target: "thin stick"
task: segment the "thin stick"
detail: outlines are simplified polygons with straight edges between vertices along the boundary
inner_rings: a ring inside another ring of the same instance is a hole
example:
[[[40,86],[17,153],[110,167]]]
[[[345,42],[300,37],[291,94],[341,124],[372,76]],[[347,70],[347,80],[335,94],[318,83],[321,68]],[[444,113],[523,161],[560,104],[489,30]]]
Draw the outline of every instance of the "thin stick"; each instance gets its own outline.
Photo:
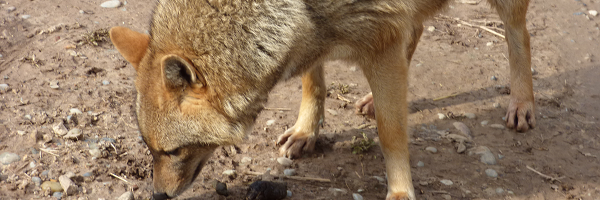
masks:
[[[110,175],[122,181],[123,181],[128,184],[132,184],[130,182],[123,178],[119,176],[112,173],[109,173]]]
[[[437,17],[435,18],[440,18],[450,20],[454,20],[464,25],[475,28],[479,28],[489,32],[504,39],[505,37],[505,36],[499,33],[484,26],[474,25],[467,22],[459,19],[460,18],[452,18],[447,16],[439,15],[442,17]]]
[[[556,181],[560,182],[560,179],[566,178],[564,176],[560,177],[557,178],[546,175],[534,169],[527,165],[526,164],[526,168],[536,173],[544,178],[545,178],[551,181]]]
[[[337,94],[337,98],[340,100],[344,101],[348,103],[351,103],[351,101],[343,96],[339,94]]]
[[[55,151],[57,150],[44,149],[40,148],[40,151],[50,154],[56,156],[60,156],[50,151]]]
[[[432,100],[435,101],[436,101],[448,98],[457,96],[458,95],[462,93],[455,93],[445,96],[439,97]]]
[[[293,176],[277,176],[281,178],[283,178],[281,177],[294,180],[307,181],[328,182],[332,182],[331,181],[330,179],[318,178],[307,177]],[[257,175],[262,175],[265,173],[247,171],[244,173],[248,175],[252,175],[259,176]]]
[[[289,108],[264,108],[264,110],[269,110],[284,111],[291,111],[291,109]]]

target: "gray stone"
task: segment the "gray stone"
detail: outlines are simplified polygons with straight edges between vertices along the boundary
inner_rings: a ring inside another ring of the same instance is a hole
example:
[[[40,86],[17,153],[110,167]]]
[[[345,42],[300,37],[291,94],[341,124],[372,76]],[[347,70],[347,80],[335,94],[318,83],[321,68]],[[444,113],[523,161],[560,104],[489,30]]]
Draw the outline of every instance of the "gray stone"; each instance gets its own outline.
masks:
[[[442,179],[444,180],[440,180],[441,183],[447,186],[449,186],[453,185],[453,182],[452,181],[447,179]]]
[[[89,177],[93,175],[92,172],[87,172],[81,175],[84,177]]]
[[[354,200],[364,200],[364,199],[360,194],[354,193],[352,195]]]
[[[292,176],[296,175],[296,170],[294,169],[285,169],[284,171],[284,175],[287,176]]]
[[[134,194],[130,191],[123,193],[122,195],[117,198],[117,200],[133,200],[135,199]]]
[[[48,170],[44,170],[46,171],[41,171],[43,172],[39,175],[44,176],[48,176],[49,172]]]
[[[276,120],[272,119],[273,120],[268,120],[266,123],[267,126],[270,126],[274,124]]]
[[[418,167],[424,167],[424,162],[420,161],[418,161],[417,166]]]
[[[23,118],[27,120],[32,120],[32,116],[28,114],[26,116],[25,114]]]
[[[497,162],[493,153],[489,152],[487,152],[482,154],[481,153],[480,161],[483,163],[490,165],[495,165]]]
[[[112,1],[107,1],[103,2],[100,6],[104,8],[116,8],[121,6],[121,2],[117,0],[110,0]]]
[[[68,177],[64,175],[62,176],[60,176],[59,179],[60,184],[65,192],[65,193],[67,196],[76,194],[78,190],[78,186]]]
[[[82,135],[82,131],[81,130],[77,128],[72,128],[74,129],[69,130],[67,134],[62,137],[65,139],[77,140],[80,139]]]
[[[35,161],[31,161],[29,164],[30,169],[31,168],[35,168],[36,164],[35,165]]]
[[[490,126],[491,128],[500,129],[505,129],[505,126],[500,124],[491,124]]]
[[[60,88],[58,84],[58,81],[50,81],[49,86],[51,87],[49,88],[56,89]]]
[[[21,15],[20,17],[23,19],[28,19],[32,16],[28,15]]]
[[[475,119],[476,117],[477,116],[473,113],[464,113],[464,116],[468,118],[469,119]]]
[[[8,84],[0,84],[0,92],[4,92],[8,90],[9,87]]]
[[[498,173],[493,169],[486,169],[485,171],[486,175],[493,178],[497,178],[498,177]]]
[[[462,142],[458,144],[457,147],[457,153],[461,153],[465,152],[466,148],[466,145]]]
[[[472,139],[472,134],[469,128],[464,123],[460,122],[455,122],[454,121],[453,126],[460,131],[460,133],[470,139]]]
[[[483,126],[485,126],[489,124],[489,121],[488,120],[484,120],[483,122],[482,120],[480,124]]]
[[[292,191],[288,190],[287,191],[287,197],[292,197]]]
[[[438,150],[434,147],[426,147],[425,150],[431,153],[437,153]]]
[[[62,193],[60,192],[54,192],[52,196],[56,198],[58,200],[60,200],[62,197]]]
[[[9,12],[12,12],[16,10],[16,7],[12,6],[8,7],[5,9]]]
[[[292,165],[293,163],[294,162],[290,159],[285,157],[279,157],[281,158],[277,158],[277,162],[283,166],[288,167]]]
[[[32,181],[35,185],[36,186],[40,186],[41,184],[41,180],[42,182],[41,178],[40,178],[36,176],[37,177],[32,177],[31,181],[32,179]]]
[[[495,108],[500,108],[500,104],[498,103],[494,103],[493,106]]]
[[[20,160],[21,159],[17,154],[8,152],[7,152],[0,154],[0,163],[5,164],[3,165],[8,165],[12,163]]]
[[[492,76],[490,79],[490,80],[494,81],[498,80],[496,76]]]
[[[500,188],[496,188],[496,190],[495,190],[498,195],[500,195],[504,193],[504,189]]]
[[[102,83],[104,85],[109,85],[110,83],[111,82],[107,80],[103,80]]]

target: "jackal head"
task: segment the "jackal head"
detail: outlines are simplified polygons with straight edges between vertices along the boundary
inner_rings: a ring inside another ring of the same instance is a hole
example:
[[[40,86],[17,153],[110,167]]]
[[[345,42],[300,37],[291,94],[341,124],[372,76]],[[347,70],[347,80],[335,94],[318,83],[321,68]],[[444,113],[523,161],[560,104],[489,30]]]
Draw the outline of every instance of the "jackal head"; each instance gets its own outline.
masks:
[[[137,72],[137,76],[135,84],[137,91],[136,111],[139,128],[144,140],[152,154],[154,162],[153,174],[154,196],[157,199],[173,198],[181,193],[194,181],[214,150],[219,146],[239,142],[244,136],[251,122],[241,122],[226,115],[218,94],[207,83],[195,64],[191,60],[195,55],[167,42],[156,41],[148,35],[139,33],[123,27],[115,27],[110,30],[110,38],[123,57],[133,65]]]

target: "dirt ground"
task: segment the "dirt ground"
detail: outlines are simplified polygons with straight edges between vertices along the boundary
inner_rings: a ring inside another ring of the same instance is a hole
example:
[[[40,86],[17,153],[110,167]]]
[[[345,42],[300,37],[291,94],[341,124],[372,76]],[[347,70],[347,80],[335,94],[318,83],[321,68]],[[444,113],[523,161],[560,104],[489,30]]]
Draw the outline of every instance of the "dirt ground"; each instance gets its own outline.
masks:
[[[491,128],[491,124],[502,124],[508,97],[508,68],[506,44],[503,39],[479,28],[469,26],[453,18],[479,26],[485,26],[502,34],[503,30],[497,15],[485,2],[451,4],[446,11],[425,23],[425,30],[411,64],[409,93],[410,111],[409,119],[411,138],[410,148],[413,182],[419,199],[575,199],[600,200],[600,98],[599,25],[600,16],[589,15],[588,10],[600,10],[600,0],[532,0],[527,18],[532,44],[532,63],[536,104],[537,127],[525,133],[518,133],[512,130]],[[0,153],[11,152],[20,156],[20,160],[7,165],[0,164],[0,199],[55,199],[33,182],[31,177],[38,177],[43,181],[57,181],[59,176],[73,171],[78,191],[74,194],[63,194],[62,199],[114,199],[127,191],[132,191],[137,199],[149,199],[152,191],[152,159],[137,130],[133,108],[135,71],[116,51],[102,30],[119,25],[146,32],[154,1],[129,0],[119,8],[101,8],[102,1],[88,0],[0,0],[0,84],[7,84],[8,88],[0,90]],[[370,90],[359,68],[332,61],[326,69],[326,78],[330,88],[326,104],[326,114],[315,152],[295,160],[290,168],[296,169],[297,176],[331,179],[331,183],[284,179],[293,195],[285,199],[353,199],[352,194],[357,193],[368,199],[384,199],[386,193],[385,176],[383,157],[378,145],[361,154],[352,154],[352,137],[362,138],[362,132],[377,143],[377,130],[374,121],[355,115],[351,105]],[[247,171],[264,172],[270,167],[274,175],[281,175],[286,168],[277,163],[276,137],[295,122],[300,104],[301,84],[298,77],[279,84],[270,94],[267,109],[262,112],[245,143],[219,148],[196,181],[179,199],[243,199],[249,184],[257,177],[243,174]],[[473,140],[465,143],[467,151],[457,153],[458,144],[441,135],[448,133],[459,133],[453,122],[463,122],[472,131]],[[55,134],[53,127],[61,123],[67,130],[80,129],[82,134],[78,139],[66,139]],[[485,165],[474,151],[488,146],[497,161],[495,165]],[[230,196],[224,197],[217,194],[211,185],[215,179],[228,184]],[[233,169],[239,174],[234,178],[223,176],[221,172]],[[485,174],[488,168],[499,173],[495,179]],[[474,113],[476,119],[462,117],[464,113]],[[426,151],[426,147],[436,147],[437,153]],[[440,180],[450,180],[454,184],[444,185]],[[450,117],[440,120],[438,112]],[[252,158],[250,162],[241,162],[244,157]],[[332,192],[333,187],[347,192]],[[129,182],[117,179],[111,173]]]

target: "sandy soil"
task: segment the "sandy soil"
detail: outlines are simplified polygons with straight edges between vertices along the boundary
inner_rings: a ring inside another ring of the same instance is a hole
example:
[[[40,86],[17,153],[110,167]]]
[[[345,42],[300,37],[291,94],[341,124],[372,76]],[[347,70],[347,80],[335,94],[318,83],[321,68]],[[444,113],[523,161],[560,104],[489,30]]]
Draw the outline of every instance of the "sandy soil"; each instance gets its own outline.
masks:
[[[419,199],[600,199],[600,139],[598,121],[600,117],[600,66],[597,60],[600,16],[594,17],[587,10],[600,10],[600,2],[596,0],[532,0],[527,25],[531,33],[537,127],[527,133],[518,133],[512,130],[491,128],[490,124],[502,124],[508,97],[508,56],[504,40],[478,28],[472,28],[445,17],[457,18],[473,24],[491,27],[502,34],[502,25],[494,11],[484,2],[476,4],[454,3],[441,15],[425,23],[426,29],[433,25],[434,31],[425,31],[411,65],[409,95],[410,104],[411,162],[414,183]],[[119,8],[100,8],[102,1],[80,0],[1,0],[0,9],[0,84],[8,84],[9,88],[0,92],[0,153],[11,152],[19,155],[21,160],[0,167],[0,199],[54,199],[34,184],[31,177],[40,177],[42,181],[57,181],[59,176],[73,171],[77,194],[63,195],[63,199],[113,199],[128,191],[133,191],[137,199],[149,199],[152,191],[152,159],[137,130],[133,109],[135,71],[119,54],[103,34],[103,29],[118,25],[146,32],[153,1],[130,0]],[[374,177],[385,177],[382,153],[377,146],[361,154],[352,154],[352,137],[362,138],[362,133],[377,141],[375,122],[353,114],[352,103],[370,91],[360,69],[333,61],[326,69],[327,82],[331,87],[326,105],[326,119],[314,153],[295,160],[291,167],[301,176],[332,179],[330,183],[284,179],[293,195],[286,199],[352,199],[352,193],[358,193],[366,199],[384,199],[386,191],[385,183]],[[298,77],[279,84],[271,93],[267,110],[262,112],[246,142],[235,146],[219,148],[194,184],[179,199],[242,199],[248,186],[257,177],[241,173],[245,171],[265,172],[270,167],[273,174],[282,174],[285,168],[273,160],[277,157],[276,137],[295,122],[301,98],[301,84]],[[459,133],[453,122],[464,122],[473,133],[473,140],[466,143],[467,151],[457,154],[457,144],[438,133]],[[53,126],[62,122],[67,130],[80,129],[83,135],[77,140],[65,139],[54,134]],[[488,147],[498,162],[494,165],[485,165],[473,151],[483,146]],[[229,186],[230,197],[218,196],[211,184],[215,179],[224,182]],[[221,172],[234,168],[239,174],[234,178],[224,177]],[[484,172],[493,168],[499,175],[492,179]],[[334,194],[329,188],[346,189],[347,193]],[[557,178],[550,180],[530,170],[528,166],[549,177]],[[438,153],[427,153],[426,147],[437,147]],[[475,113],[476,119],[461,117],[465,113]],[[438,112],[451,117],[439,120]],[[89,152],[95,148],[99,154],[96,158]],[[441,184],[444,179],[453,181],[452,185]],[[253,158],[250,162],[241,163],[243,157]],[[130,183],[114,178],[111,173],[123,178]],[[72,108],[78,108],[82,113],[71,113]],[[7,12],[8,7],[16,7],[15,11]],[[490,123],[485,126],[480,125],[485,119]],[[276,120],[270,125],[265,124],[269,120]]]

